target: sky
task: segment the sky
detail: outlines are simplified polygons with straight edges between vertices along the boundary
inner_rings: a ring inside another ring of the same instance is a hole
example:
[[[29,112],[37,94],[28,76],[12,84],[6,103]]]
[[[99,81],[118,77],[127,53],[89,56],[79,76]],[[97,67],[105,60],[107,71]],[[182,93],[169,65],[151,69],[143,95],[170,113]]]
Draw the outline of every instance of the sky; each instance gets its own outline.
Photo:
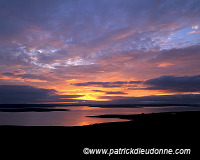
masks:
[[[200,95],[200,0],[8,0],[0,0],[0,103],[64,103],[68,104],[91,103],[121,104],[142,103],[199,103]]]

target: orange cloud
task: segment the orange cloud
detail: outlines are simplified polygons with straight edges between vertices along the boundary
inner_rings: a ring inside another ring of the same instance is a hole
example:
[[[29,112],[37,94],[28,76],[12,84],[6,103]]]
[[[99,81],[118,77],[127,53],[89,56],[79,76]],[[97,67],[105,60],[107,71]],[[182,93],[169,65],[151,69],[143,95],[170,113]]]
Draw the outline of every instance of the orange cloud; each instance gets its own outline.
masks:
[[[27,82],[48,82],[46,80],[32,79],[26,78],[26,79],[18,77],[19,78],[6,77],[8,76],[3,76],[1,77],[0,78],[1,79],[3,80],[14,81],[12,80],[16,81]]]
[[[160,67],[168,67],[173,65],[175,64],[164,62],[162,63],[161,63],[157,66]]]

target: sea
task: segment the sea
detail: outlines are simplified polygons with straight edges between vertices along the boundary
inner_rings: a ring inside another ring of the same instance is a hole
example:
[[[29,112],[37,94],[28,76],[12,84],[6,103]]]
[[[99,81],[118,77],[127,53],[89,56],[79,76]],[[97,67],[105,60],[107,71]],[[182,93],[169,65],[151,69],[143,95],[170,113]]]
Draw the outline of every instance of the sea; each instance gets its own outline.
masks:
[[[115,108],[115,107],[106,108],[99,106],[100,107],[80,106],[62,106],[58,105],[57,107],[55,104],[54,108],[59,109],[59,108],[64,109],[68,109],[68,111],[62,111],[40,112],[29,112],[31,111],[23,112],[0,112],[0,125],[6,125],[29,126],[82,126],[96,124],[100,123],[117,122],[129,121],[128,119],[108,118],[104,118],[92,117],[90,116],[109,115],[130,115],[146,113],[146,114],[150,113],[169,112],[195,111],[199,111],[200,107],[182,106],[167,106],[157,107],[159,106],[151,107],[142,106],[136,107],[119,107]]]

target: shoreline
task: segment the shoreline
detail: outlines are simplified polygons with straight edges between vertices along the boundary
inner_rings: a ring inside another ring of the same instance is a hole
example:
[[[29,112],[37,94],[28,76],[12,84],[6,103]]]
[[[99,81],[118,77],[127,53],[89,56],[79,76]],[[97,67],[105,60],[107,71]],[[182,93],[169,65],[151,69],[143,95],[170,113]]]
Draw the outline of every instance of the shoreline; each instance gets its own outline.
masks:
[[[109,114],[93,116],[88,116],[86,117],[103,118],[115,118],[127,120],[129,121],[119,122],[112,122],[98,123],[89,125],[77,126],[30,126],[10,125],[0,125],[0,129],[2,127],[14,127],[27,128],[43,128],[41,127],[48,128],[67,128],[71,129],[76,128],[92,128],[105,127],[110,126],[108,127],[116,126],[120,127],[120,125],[129,124],[133,125],[133,127],[148,127],[147,124],[151,122],[152,127],[155,126],[161,125],[162,126],[167,124],[173,126],[178,123],[180,127],[184,122],[184,124],[188,124],[192,123],[194,124],[200,122],[200,111],[182,111],[180,112],[169,112],[149,113],[135,114],[129,115]],[[64,110],[60,109],[63,111],[67,111],[69,110]],[[54,109],[57,110],[61,110],[59,109]]]
[[[80,133],[84,137],[93,136],[108,137],[105,139],[112,139],[114,134],[125,138],[134,136],[141,137],[145,140],[145,139],[149,141],[149,137],[155,137],[153,141],[157,141],[157,137],[166,137],[170,138],[173,142],[180,141],[178,142],[184,141],[191,142],[190,139],[197,139],[198,135],[200,135],[200,131],[198,129],[199,124],[200,120],[200,111],[186,111],[184,112],[177,112],[155,113],[148,114],[128,115],[101,115],[95,117],[108,118],[114,118],[129,119],[129,121],[121,122],[112,122],[95,124],[82,126],[29,126],[1,125],[0,130],[4,132],[10,132],[16,131],[16,133],[21,132],[27,132],[31,134],[35,132],[39,132],[44,134],[50,132],[59,133],[64,136],[65,134],[73,137]],[[80,141],[84,140],[81,137],[76,137]],[[167,142],[167,139],[161,139]]]
[[[19,149],[19,144],[23,147],[24,151],[31,152],[28,146],[37,146],[32,148],[45,157],[52,154],[51,153],[43,152],[44,149],[56,154],[56,156],[65,157],[66,155],[70,155],[85,158],[98,158],[104,156],[102,159],[112,158],[105,155],[94,155],[95,157],[91,155],[83,155],[83,148],[87,147],[90,148],[174,148],[172,149],[181,148],[190,148],[193,155],[198,155],[199,151],[199,137],[200,133],[199,129],[200,115],[200,111],[188,111],[184,112],[156,113],[149,114],[131,115],[103,115],[109,117],[115,116],[127,119],[131,117],[132,121],[122,122],[115,122],[95,124],[86,126],[75,126],[71,127],[59,126],[0,126],[1,135],[5,140],[4,145],[12,146],[12,148],[21,150],[21,146]],[[141,155],[126,155],[133,157],[133,159],[138,157],[142,159]],[[179,155],[182,160],[182,156],[190,159],[192,155]],[[169,158],[173,159],[175,155],[171,155]],[[160,155],[160,158],[164,155]]]

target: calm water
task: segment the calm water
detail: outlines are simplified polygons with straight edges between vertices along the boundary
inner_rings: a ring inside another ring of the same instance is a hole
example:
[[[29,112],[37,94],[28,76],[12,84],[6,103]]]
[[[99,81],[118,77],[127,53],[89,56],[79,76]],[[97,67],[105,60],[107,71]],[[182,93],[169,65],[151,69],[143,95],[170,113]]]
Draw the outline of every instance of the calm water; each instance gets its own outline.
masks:
[[[121,115],[135,114],[159,112],[180,111],[195,111],[200,110],[200,108],[198,107],[177,106],[163,107],[153,107],[131,108],[102,108],[98,107],[78,106],[59,107],[61,106],[55,108],[63,108],[70,109],[70,111],[63,111],[41,112],[0,112],[0,125],[11,125],[32,126],[80,126],[93,124],[98,123],[113,122],[126,121],[128,120],[124,120],[115,118],[102,118],[86,117],[89,116],[101,115],[110,114],[123,114]]]

